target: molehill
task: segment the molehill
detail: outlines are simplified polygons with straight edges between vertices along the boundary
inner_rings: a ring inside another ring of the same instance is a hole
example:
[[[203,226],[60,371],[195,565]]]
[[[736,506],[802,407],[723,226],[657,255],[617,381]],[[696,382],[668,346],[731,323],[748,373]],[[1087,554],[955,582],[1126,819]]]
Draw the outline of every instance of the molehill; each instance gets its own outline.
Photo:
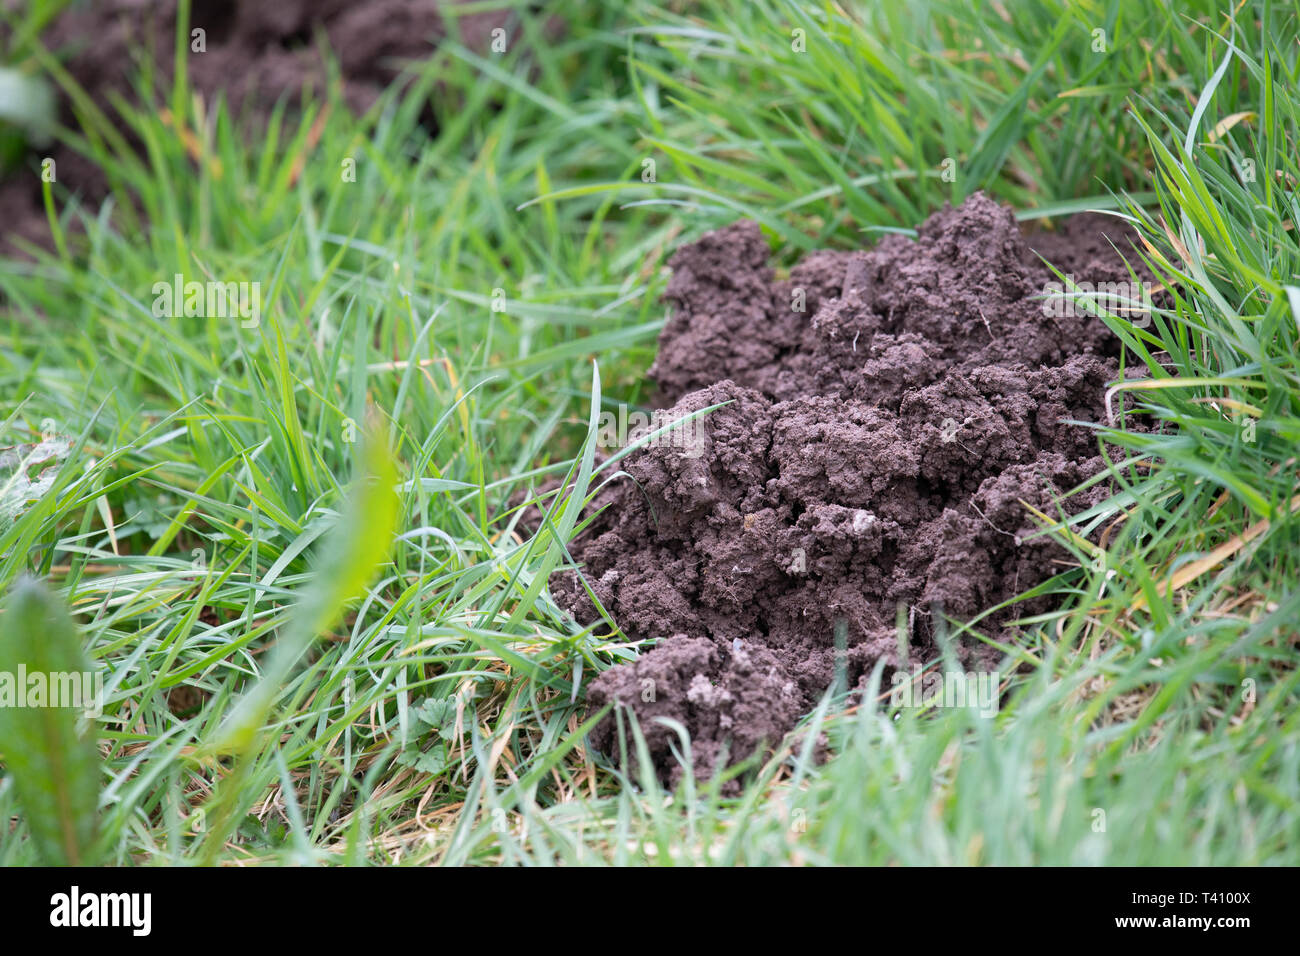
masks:
[[[676,251],[666,297],[672,308],[651,374],[670,418],[726,402],[703,417],[691,443],[662,440],[627,457],[624,477],[603,491],[597,504],[609,505],[573,546],[590,586],[629,638],[658,642],[634,662],[609,669],[591,684],[587,698],[593,709],[615,699],[635,712],[661,777],[676,778],[675,733],[652,718],[670,717],[691,731],[694,770],[708,776],[720,765],[778,743],[830,686],[838,668],[857,686],[882,659],[887,672],[938,656],[936,630],[946,618],[964,621],[1032,587],[1062,567],[1066,552],[1040,534],[1024,503],[1051,514],[1080,512],[1110,492],[1102,485],[1064,500],[1066,493],[1103,468],[1096,432],[1071,422],[1104,422],[1104,392],[1118,374],[1119,341],[1088,309],[1045,306],[1042,291],[1056,278],[1038,255],[1079,281],[1128,283],[1132,236],[1121,220],[1097,215],[1074,217],[1056,231],[1024,235],[1010,210],[977,193],[957,208],[943,208],[919,227],[917,239],[892,234],[867,251],[810,253],[782,279],[768,265],[770,248],[756,224],[742,220]],[[597,619],[595,606],[570,572],[552,581],[556,598],[584,623]],[[968,634],[951,642],[967,670],[994,669],[999,657]],[[1010,622],[1035,607],[1022,605],[984,617],[979,628],[998,641],[1016,640]],[[617,754],[617,725],[611,713],[592,734],[596,748]],[[837,663],[836,622],[842,622],[846,648]],[[907,628],[906,651],[898,639],[900,608]]]

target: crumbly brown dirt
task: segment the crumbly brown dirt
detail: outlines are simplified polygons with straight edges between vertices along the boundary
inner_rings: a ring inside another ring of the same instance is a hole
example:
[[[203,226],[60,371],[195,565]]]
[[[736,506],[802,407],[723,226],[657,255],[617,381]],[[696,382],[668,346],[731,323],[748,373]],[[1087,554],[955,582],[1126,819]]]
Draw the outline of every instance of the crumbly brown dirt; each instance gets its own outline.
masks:
[[[814,252],[779,279],[757,224],[739,221],[677,251],[666,296],[672,308],[651,373],[673,418],[727,401],[705,417],[694,447],[663,443],[628,456],[625,477],[602,495],[607,508],[574,547],[594,592],[629,638],[658,642],[634,662],[605,671],[588,689],[593,709],[615,699],[635,712],[658,770],[669,781],[678,774],[675,732],[654,718],[671,718],[690,730],[695,772],[710,775],[724,757],[733,761],[775,744],[814,706],[842,667],[853,687],[882,659],[887,671],[937,657],[936,621],[966,620],[1045,580],[1067,555],[1037,532],[1023,501],[1054,515],[1065,493],[1103,468],[1094,432],[1068,422],[1102,422],[1106,384],[1118,377],[1118,342],[1098,317],[1048,316],[1039,297],[1053,277],[1036,252],[1081,281],[1128,281],[1129,275],[1107,235],[1135,262],[1125,227],[1112,217],[1077,217],[1058,232],[1023,236],[1010,210],[979,194],[925,221],[916,240],[895,235],[862,252]],[[553,581],[555,594],[583,623],[596,620],[596,609],[572,575]],[[969,670],[995,669],[999,656],[969,636],[953,641],[958,660]],[[1009,622],[1027,611],[1024,605],[985,617],[980,629],[998,641],[1016,640]],[[598,750],[618,754],[617,724],[611,714],[592,735]],[[1108,493],[1098,486],[1063,503],[1074,514]],[[908,662],[901,658],[897,622],[900,606],[908,623]],[[836,622],[846,627],[846,649],[837,662]]]
[[[445,11],[456,3],[438,0],[192,0],[190,28],[205,30],[203,52],[189,52],[185,63],[190,86],[211,107],[221,95],[235,112],[250,115],[253,127],[262,126],[279,100],[298,101],[305,89],[323,95],[328,74],[316,39],[322,35],[338,62],[343,99],[358,114],[369,108],[405,65],[427,59],[450,31]],[[93,3],[76,3],[54,20],[42,37],[43,44],[61,58],[69,73],[111,117],[113,95],[138,100],[132,85],[142,56],[153,60],[155,98],[163,97],[172,84],[177,17],[176,0],[97,0]],[[40,156],[33,152],[21,167],[0,182],[0,220],[6,224],[0,254],[12,253],[18,237],[48,248],[50,244],[39,175]],[[59,147],[47,153],[55,159],[59,183],[93,207],[105,197],[108,185],[102,171],[72,150]],[[455,17],[460,39],[472,49],[487,51],[493,29],[509,26],[509,10],[471,10]],[[65,110],[64,123],[73,122],[70,110]]]

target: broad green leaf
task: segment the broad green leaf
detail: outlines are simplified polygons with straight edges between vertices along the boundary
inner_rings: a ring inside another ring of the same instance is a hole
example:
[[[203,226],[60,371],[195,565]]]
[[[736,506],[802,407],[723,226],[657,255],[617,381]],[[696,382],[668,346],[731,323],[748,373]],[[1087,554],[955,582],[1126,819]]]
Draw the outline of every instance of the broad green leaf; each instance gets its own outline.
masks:
[[[366,585],[388,554],[396,526],[398,510],[395,464],[390,452],[375,430],[370,430],[362,447],[360,475],[334,528],[328,534],[319,554],[319,566],[280,636],[256,685],[238,702],[208,749],[217,753],[242,753],[251,745],[295,665],[313,641],[337,621],[347,604],[362,594]]]
[[[38,580],[24,576],[14,585],[0,623],[0,758],[8,770],[40,859],[47,865],[91,865],[95,864],[100,766],[94,733],[80,731],[77,724],[83,712],[96,712],[101,702],[94,697],[99,684],[83,653],[75,624],[59,600]]]

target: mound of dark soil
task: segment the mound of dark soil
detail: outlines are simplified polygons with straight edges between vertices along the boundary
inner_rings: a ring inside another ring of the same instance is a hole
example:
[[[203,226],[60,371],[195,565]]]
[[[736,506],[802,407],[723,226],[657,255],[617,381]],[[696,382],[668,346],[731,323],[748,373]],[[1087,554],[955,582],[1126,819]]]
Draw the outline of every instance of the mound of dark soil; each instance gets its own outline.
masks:
[[[367,109],[407,63],[427,59],[449,31],[442,12],[456,3],[443,0],[193,0],[189,26],[204,30],[202,50],[187,53],[186,67],[190,85],[211,106],[221,94],[235,111],[251,111],[254,125],[262,124],[280,99],[297,100],[305,89],[324,93],[327,71],[316,40],[322,33],[339,62],[343,97],[356,113]],[[62,59],[69,73],[109,116],[113,116],[112,95],[136,100],[132,82],[142,57],[152,58],[158,97],[171,88],[178,11],[176,0],[99,0],[74,4],[53,21],[42,37],[43,44]],[[48,232],[38,173],[23,167],[0,183],[0,213],[8,233],[48,247]],[[53,150],[59,183],[93,206],[105,197],[108,185],[100,170],[68,148]],[[471,48],[486,52],[494,29],[508,26],[510,12],[476,10],[456,17],[460,37]],[[0,254],[5,254],[11,241],[0,242]],[[27,166],[37,167],[40,157],[32,156]]]
[[[705,417],[694,443],[663,443],[628,457],[626,478],[605,493],[610,506],[575,547],[594,591],[629,637],[659,642],[634,663],[607,670],[588,689],[591,706],[616,700],[635,711],[661,774],[674,777],[673,732],[651,718],[670,717],[691,730],[696,772],[713,772],[725,741],[734,760],[777,742],[829,687],[836,673],[835,624],[848,628],[842,668],[858,683],[882,657],[890,669],[904,667],[896,623],[901,605],[909,623],[911,663],[936,658],[935,626],[941,615],[965,620],[1044,580],[1064,553],[1039,536],[1022,501],[1054,515],[1060,496],[1102,468],[1095,433],[1066,421],[1104,421],[1103,391],[1117,375],[1118,343],[1099,319],[1087,314],[1050,316],[1039,297],[1053,277],[1034,250],[1080,281],[1127,282],[1130,276],[1103,231],[1134,261],[1122,223],[1110,217],[1077,217],[1059,233],[1024,237],[1009,210],[977,194],[956,209],[944,208],[921,226],[917,240],[892,235],[865,252],[810,254],[782,280],[768,266],[769,248],[756,224],[740,221],[676,252],[667,298],[676,309],[661,334],[659,356],[651,370],[672,418],[728,401]],[[573,577],[560,577],[554,593],[583,622],[595,620],[595,608]],[[994,669],[998,659],[986,645],[966,638],[953,648],[968,670]],[[1027,610],[1023,606],[984,619],[984,632],[1007,641],[1006,623]],[[593,734],[597,748],[617,754],[616,725],[611,716]],[[1099,488],[1067,502],[1074,514],[1107,493]]]

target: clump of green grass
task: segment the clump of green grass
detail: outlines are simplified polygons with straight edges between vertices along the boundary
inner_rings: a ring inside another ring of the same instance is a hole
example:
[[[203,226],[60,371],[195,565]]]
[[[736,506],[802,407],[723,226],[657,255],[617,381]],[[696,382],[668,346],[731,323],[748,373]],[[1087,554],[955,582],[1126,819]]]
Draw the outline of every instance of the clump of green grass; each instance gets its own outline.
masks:
[[[534,19],[501,58],[447,45],[361,120],[332,99],[276,113],[265,136],[249,142],[223,109],[168,90],[169,118],[119,103],[120,116],[87,115],[70,140],[106,168],[115,196],[106,210],[82,209],[60,190],[60,254],[1,264],[3,445],[33,448],[49,433],[62,449],[35,494],[0,518],[0,584],[35,572],[71,607],[85,652],[106,675],[99,820],[109,862],[1232,863],[1295,861],[1300,754],[1295,661],[1296,331],[1296,12],[1259,3],[1235,14],[1133,3],[934,6],[929,12],[722,0],[680,14],[639,3],[628,14],[581,2],[565,4],[566,36],[543,43]],[[1025,623],[1023,644],[1006,647],[1008,680],[998,717],[827,702],[769,762],[735,769],[741,792],[688,777],[675,794],[586,750],[582,687],[624,650],[613,625],[581,629],[548,598],[546,575],[566,564],[585,500],[618,469],[594,461],[595,419],[604,402],[638,400],[661,318],[662,258],[683,237],[744,214],[761,220],[789,259],[818,244],[861,245],[864,229],[905,227],[980,186],[1036,216],[1102,204],[1136,220],[1174,300],[1145,327],[1102,316],[1125,341],[1131,402],[1166,428],[1104,433],[1130,455],[1109,472],[1118,494],[1057,534],[1078,560],[1038,591],[1059,597],[1061,610]],[[367,422],[393,457],[397,532],[364,588],[287,666],[276,655],[330,562],[363,549],[332,537],[353,475],[381,470],[361,454]],[[152,287],[178,273],[189,279],[260,283],[260,319],[155,316]],[[0,848],[0,864],[36,860],[26,822]],[[11,778],[0,781],[0,816],[21,815]],[[436,139],[419,124],[427,104],[439,114]]]

